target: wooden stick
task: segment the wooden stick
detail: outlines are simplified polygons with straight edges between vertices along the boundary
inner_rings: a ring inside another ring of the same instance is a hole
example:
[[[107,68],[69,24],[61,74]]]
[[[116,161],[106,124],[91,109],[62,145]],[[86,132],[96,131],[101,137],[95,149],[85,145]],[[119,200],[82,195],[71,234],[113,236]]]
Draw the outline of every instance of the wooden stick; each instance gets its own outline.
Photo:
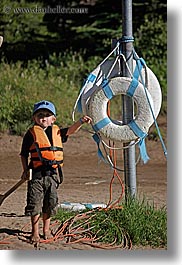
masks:
[[[20,186],[26,181],[31,179],[32,174],[32,170],[29,170],[28,177],[27,179],[21,179],[12,187],[4,194],[0,194],[0,207],[1,205],[5,199],[6,198],[12,193]]]

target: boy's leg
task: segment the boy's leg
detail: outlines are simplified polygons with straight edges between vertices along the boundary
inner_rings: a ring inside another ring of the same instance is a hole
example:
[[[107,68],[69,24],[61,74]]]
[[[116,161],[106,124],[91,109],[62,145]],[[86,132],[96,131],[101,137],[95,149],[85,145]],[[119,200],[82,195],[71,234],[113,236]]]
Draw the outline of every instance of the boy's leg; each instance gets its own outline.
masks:
[[[55,181],[53,177],[47,176],[45,178],[47,186],[47,190],[44,197],[43,206],[42,213],[43,211],[43,233],[44,239],[50,238],[51,236],[50,226],[51,216],[55,214],[56,214],[57,207],[58,203],[57,187],[57,183]]]
[[[40,241],[39,230],[39,223],[40,215],[34,215],[36,216],[31,216],[32,231],[31,240],[32,244],[34,242],[38,242]]]
[[[51,217],[50,219],[50,214],[46,213],[43,213],[43,233],[44,239],[48,239],[50,236],[51,235],[50,230],[50,223]]]

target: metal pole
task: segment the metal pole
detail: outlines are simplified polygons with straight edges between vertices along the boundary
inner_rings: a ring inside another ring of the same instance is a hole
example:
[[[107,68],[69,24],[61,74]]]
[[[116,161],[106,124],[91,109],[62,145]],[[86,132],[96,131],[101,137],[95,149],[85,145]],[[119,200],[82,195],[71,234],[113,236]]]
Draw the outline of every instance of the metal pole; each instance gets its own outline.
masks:
[[[121,42],[122,51],[127,61],[127,63],[131,71],[132,73],[133,71],[133,55],[132,51],[133,47],[133,43],[132,20],[132,0],[122,0],[122,44]],[[133,198],[136,194],[136,176],[135,153],[135,145],[133,145],[127,149],[124,149],[124,160],[125,182],[125,187],[126,185],[125,194],[126,198],[127,198],[129,194]],[[134,115],[134,106],[132,98],[123,95],[122,98],[122,103],[123,123],[127,124],[133,119]],[[129,73],[124,62],[122,60],[123,72],[123,76],[130,77]],[[130,143],[125,143],[124,146],[126,146]]]

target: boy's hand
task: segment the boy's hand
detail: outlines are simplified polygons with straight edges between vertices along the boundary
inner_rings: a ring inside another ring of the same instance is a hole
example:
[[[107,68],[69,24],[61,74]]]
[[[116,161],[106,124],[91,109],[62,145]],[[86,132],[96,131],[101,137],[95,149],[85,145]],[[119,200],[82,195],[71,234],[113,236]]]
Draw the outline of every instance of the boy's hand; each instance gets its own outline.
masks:
[[[82,116],[84,117],[80,118],[80,122],[82,123],[86,123],[90,124],[92,121],[92,119],[88,116]]]
[[[27,170],[25,170],[22,175],[21,178],[21,179],[28,180],[29,178],[29,171]]]
[[[71,126],[69,127],[67,132],[67,136],[71,135],[79,130],[83,123],[91,123],[92,121],[92,119],[88,116],[84,116],[81,118]]]

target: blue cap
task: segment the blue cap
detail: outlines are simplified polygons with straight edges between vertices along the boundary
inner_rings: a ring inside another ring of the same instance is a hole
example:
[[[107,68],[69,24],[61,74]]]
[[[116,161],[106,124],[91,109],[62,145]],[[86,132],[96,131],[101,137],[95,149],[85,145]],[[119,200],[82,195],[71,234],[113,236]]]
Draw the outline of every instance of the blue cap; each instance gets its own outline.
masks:
[[[54,104],[48,101],[43,100],[43,101],[38,102],[34,104],[33,114],[34,116],[35,112],[39,110],[40,109],[46,109],[50,111],[56,116],[56,112]]]

